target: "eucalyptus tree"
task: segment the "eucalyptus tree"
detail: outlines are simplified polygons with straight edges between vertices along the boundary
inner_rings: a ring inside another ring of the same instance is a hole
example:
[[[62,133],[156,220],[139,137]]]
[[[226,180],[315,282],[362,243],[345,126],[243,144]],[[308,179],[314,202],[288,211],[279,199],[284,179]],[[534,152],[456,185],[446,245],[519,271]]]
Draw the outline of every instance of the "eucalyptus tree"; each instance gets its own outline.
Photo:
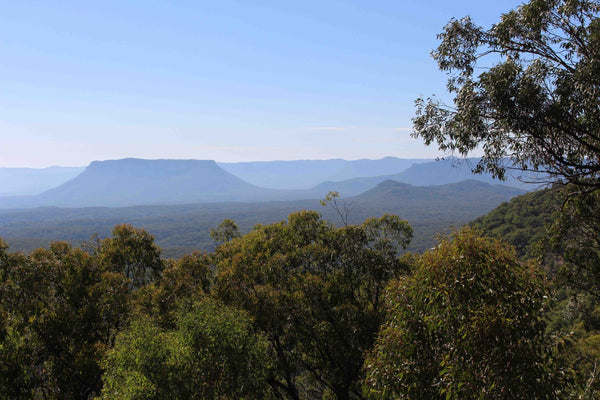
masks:
[[[387,295],[388,315],[373,349],[365,362],[367,390],[373,399],[555,399],[568,396],[568,389],[561,380],[563,370],[552,359],[552,342],[546,334],[544,312],[548,291],[540,270],[534,264],[523,264],[519,262],[513,249],[499,241],[482,237],[475,231],[465,229],[455,233],[454,238],[442,240],[438,246],[423,255],[417,262],[413,275],[396,280],[391,284]]]
[[[427,145],[434,143],[442,150],[466,156],[471,150],[482,149],[483,155],[475,171],[488,171],[500,177],[504,177],[507,167],[538,171],[545,182],[565,181],[589,189],[600,189],[600,2],[593,0],[532,0],[501,16],[500,21],[489,29],[479,26],[469,17],[450,21],[439,36],[441,43],[432,55],[441,70],[449,74],[447,89],[454,97],[452,106],[444,104],[434,97],[416,100],[417,112],[414,121],[414,136],[423,138]]]
[[[252,318],[255,326],[269,341],[273,362],[274,373],[268,381],[276,398],[296,399],[319,398],[327,394],[339,399],[362,399],[360,379],[365,350],[371,347],[383,318],[383,293],[389,279],[407,272],[408,267],[399,256],[398,251],[407,245],[412,235],[412,230],[406,221],[394,215],[370,219],[361,225],[349,225],[337,228],[323,220],[317,212],[305,211],[291,214],[286,221],[266,226],[257,226],[248,234],[223,244],[217,248],[213,258],[216,269],[214,295],[227,304],[246,310]]]

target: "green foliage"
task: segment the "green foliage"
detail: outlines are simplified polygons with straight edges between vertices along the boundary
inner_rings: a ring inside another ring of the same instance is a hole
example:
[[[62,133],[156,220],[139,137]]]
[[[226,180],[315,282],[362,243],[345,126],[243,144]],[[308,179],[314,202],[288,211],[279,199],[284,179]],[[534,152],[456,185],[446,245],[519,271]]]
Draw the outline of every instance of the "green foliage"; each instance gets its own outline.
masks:
[[[6,316],[0,322],[2,330],[0,340],[0,399],[6,400],[15,399],[31,399],[34,387],[34,376],[28,366],[31,362],[28,347],[23,343],[24,339],[15,334],[11,328],[6,326]]]
[[[572,370],[574,377],[574,384],[572,398],[585,399],[600,399],[600,384],[597,364],[600,357],[600,306],[595,296],[563,288],[558,290],[555,304],[548,313],[549,326],[548,331],[564,338],[569,348],[562,355]]]
[[[600,283],[600,218],[597,213],[600,208],[600,191],[572,193],[564,203],[560,214],[551,229],[544,255],[546,262],[559,265],[556,284],[560,289],[559,294],[563,296],[552,311],[553,330],[568,334],[574,348],[569,353],[569,358],[576,374],[577,397],[587,399],[600,399],[600,377],[598,371],[598,360],[600,355]],[[574,188],[565,188],[566,191]]]
[[[531,0],[501,16],[500,22],[487,29],[478,26],[468,17],[458,20],[451,20],[439,36],[442,44],[432,53],[440,69],[449,73],[448,90],[455,95],[453,108],[445,106],[435,99],[417,99],[417,113],[414,119],[415,136],[423,138],[426,144],[436,143],[441,150],[459,153],[464,156],[474,149],[483,149],[484,155],[476,170],[487,170],[502,178],[506,170],[505,157],[509,157],[520,169],[540,171],[547,181],[563,180],[585,187],[600,187],[600,114],[597,109],[600,95],[600,2],[593,0]],[[484,70],[478,76],[474,72]]]
[[[0,313],[3,333],[0,344],[0,357],[2,361],[2,381],[0,387],[0,398],[24,398],[39,397],[51,399],[84,399],[99,391],[101,371],[99,362],[112,341],[127,312],[129,298],[126,279],[121,275],[110,272],[100,267],[93,257],[78,249],[72,249],[67,243],[53,243],[48,250],[40,249],[27,256],[16,254],[5,257],[1,264],[0,285]]]
[[[548,239],[548,231],[554,222],[561,209],[563,194],[563,188],[555,187],[534,192],[515,197],[508,202],[503,203],[489,213],[474,220],[470,225],[482,230],[487,235],[500,238],[515,248],[518,255],[526,259],[539,257],[539,250],[538,246],[541,241]]]
[[[348,225],[348,219],[349,213],[351,209],[351,205],[346,202],[341,196],[339,192],[335,191],[331,191],[327,193],[324,199],[319,201],[320,205],[324,207],[329,206],[336,212],[344,226]]]
[[[102,370],[100,362],[113,343],[117,332],[128,317],[132,301],[131,287],[138,287],[159,276],[162,269],[159,251],[150,235],[127,225],[115,226],[113,237],[100,242],[93,255],[62,242],[52,243],[49,249],[39,249],[26,256],[18,253],[7,254],[5,245],[0,241],[0,356],[2,377],[0,381],[0,398],[87,399],[100,391]]]
[[[99,255],[101,262],[107,266],[111,271],[124,274],[130,280],[133,288],[138,288],[159,278],[164,266],[160,256],[160,250],[154,243],[154,237],[142,229],[137,229],[128,224],[121,224],[114,227],[112,233],[112,237],[101,241],[99,251]]]
[[[8,245],[6,243],[1,237],[0,239],[0,268],[2,268],[4,263],[6,262]]]
[[[180,339],[189,347],[190,351],[187,357],[189,361],[186,366],[190,393],[199,392],[203,394],[199,398],[211,399],[222,398],[250,399],[263,397],[268,388],[265,382],[268,364],[267,359],[267,345],[265,340],[253,332],[251,321],[245,312],[226,307],[213,300],[206,300],[181,316],[178,322]]]
[[[397,251],[400,249],[406,249],[412,239],[413,233],[413,229],[407,222],[396,215],[386,214],[379,218],[372,217],[365,220],[362,226],[373,248],[380,252],[384,253],[388,251]],[[388,257],[392,257],[392,254],[388,254]]]
[[[210,228],[210,235],[214,242],[218,245],[236,238],[241,236],[239,229],[236,223],[230,219],[226,218],[219,224],[218,228]]]
[[[160,280],[137,291],[134,302],[137,312],[153,317],[160,322],[161,326],[170,328],[174,326],[177,312],[181,306],[191,303],[209,293],[212,280],[211,261],[209,253],[195,252],[184,256],[177,260],[170,259],[165,261],[166,267]]]
[[[397,280],[390,286],[388,296],[389,312],[387,321],[381,330],[375,347],[365,362],[367,373],[367,389],[373,398],[398,399],[551,399],[560,398],[556,378],[559,373],[549,362],[550,350],[545,334],[545,326],[542,316],[546,292],[545,285],[538,271],[531,265],[520,265],[513,250],[500,242],[482,237],[476,231],[464,229],[455,233],[452,239],[443,239],[435,249],[424,254],[417,264],[414,276]]]
[[[407,244],[412,233],[409,225],[395,216],[385,216],[380,219],[372,219],[359,226],[352,225],[336,228],[323,221],[318,213],[305,211],[289,215],[288,221],[266,226],[257,226],[251,233],[218,247],[214,256],[217,269],[215,294],[226,303],[244,309],[253,317],[255,325],[269,340],[274,357],[275,373],[269,383],[278,397],[300,399],[306,393],[332,393],[339,399],[362,398],[358,383],[364,352],[371,347],[383,316],[383,290],[388,280],[401,274],[407,267],[397,257],[398,248]]]
[[[551,230],[552,238],[549,249],[554,251],[548,254],[548,258],[557,257],[562,258],[561,274],[567,284],[577,289],[593,293],[596,297],[600,296],[600,216],[598,210],[600,210],[600,190],[591,192],[577,192],[567,197],[559,217]]]
[[[106,371],[103,377],[104,383],[102,398],[109,399],[168,399],[173,390],[177,390],[179,382],[173,383],[169,380],[175,378],[170,370],[178,365],[177,354],[178,344],[174,342],[174,338],[155,326],[148,320],[134,320],[129,327],[118,335],[115,346],[109,353],[105,367]]]
[[[548,331],[559,337],[564,337],[570,348],[565,352],[575,376],[574,398],[597,398],[600,388],[597,366],[600,349],[598,340],[600,332],[600,305],[598,301],[600,290],[600,245],[597,234],[600,230],[600,222],[597,211],[600,207],[600,200],[597,192],[581,192],[570,186],[556,186],[551,189],[536,192],[514,198],[511,202],[503,204],[489,214],[474,221],[473,225],[483,228],[486,233],[502,238],[517,247],[518,254],[528,259],[535,256],[542,260],[545,269],[553,279],[553,287],[556,293],[555,300],[548,312],[550,323]]]
[[[117,338],[116,344],[106,360],[105,386],[102,395],[102,399],[252,399],[265,397],[267,388],[265,381],[267,373],[266,343],[263,338],[253,333],[249,319],[244,312],[226,307],[212,300],[205,299],[189,308],[180,309],[175,330],[164,330],[145,317],[136,319]]]

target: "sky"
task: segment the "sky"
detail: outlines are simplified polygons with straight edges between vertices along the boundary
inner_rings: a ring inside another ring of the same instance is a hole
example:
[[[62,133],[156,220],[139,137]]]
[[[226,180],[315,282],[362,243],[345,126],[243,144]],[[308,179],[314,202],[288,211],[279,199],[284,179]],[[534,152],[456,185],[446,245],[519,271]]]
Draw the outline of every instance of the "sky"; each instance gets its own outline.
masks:
[[[145,0],[63,1],[0,0],[0,167],[87,166],[91,161],[132,157],[143,158],[210,159],[222,162],[339,158],[352,159],[392,156],[404,158],[432,158],[443,155],[434,147],[428,147],[410,136],[415,98],[434,94],[444,100],[446,77],[429,54],[438,44],[436,36],[451,19],[469,15],[481,26],[488,27],[499,20],[500,15],[519,5],[521,1],[441,0],[400,1],[396,0],[332,1],[328,0],[168,1]]]

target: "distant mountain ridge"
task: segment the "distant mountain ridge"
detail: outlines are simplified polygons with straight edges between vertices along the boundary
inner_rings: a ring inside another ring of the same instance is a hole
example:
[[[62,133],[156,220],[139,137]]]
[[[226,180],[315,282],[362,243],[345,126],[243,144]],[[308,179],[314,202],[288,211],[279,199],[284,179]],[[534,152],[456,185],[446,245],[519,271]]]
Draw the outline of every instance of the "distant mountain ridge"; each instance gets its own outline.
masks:
[[[455,211],[459,209],[466,213],[474,209],[484,209],[487,204],[499,203],[515,196],[521,195],[525,192],[517,188],[497,184],[493,185],[478,180],[466,180],[459,182],[441,185],[423,186],[418,186],[386,179],[375,187],[351,199],[363,203],[373,202],[379,204],[399,203],[404,207],[412,207],[417,208],[425,204],[429,205],[427,212],[433,215],[439,215],[441,210],[446,208],[451,204]]]
[[[371,177],[361,177],[338,181],[329,181],[321,183],[310,190],[316,193],[326,193],[330,191],[337,191],[344,196],[355,196],[373,188],[382,182],[390,180],[417,186],[428,186],[443,185],[461,182],[467,180],[472,180],[487,183],[491,185],[502,185],[516,188],[527,191],[538,189],[537,184],[524,183],[509,174],[504,181],[496,180],[490,173],[474,174],[470,171],[479,162],[477,158],[459,159],[451,157],[446,159],[420,163],[415,163],[400,173]]]
[[[395,176],[395,180],[419,186],[440,185],[459,182],[471,179],[492,184],[500,184],[508,186],[517,187],[526,190],[532,190],[537,189],[539,185],[532,183],[525,183],[519,180],[525,173],[517,174],[508,171],[504,181],[501,181],[495,178],[489,173],[473,174],[472,169],[476,166],[480,159],[478,158],[467,158],[465,159],[452,157],[438,160],[431,162],[413,165]]]
[[[493,184],[502,184],[529,190],[536,188],[524,184],[513,178],[503,182],[493,179],[490,174],[472,175],[471,169],[478,159],[462,161],[455,159],[415,163],[411,160],[390,157],[380,160],[320,160],[249,163],[243,168],[247,171],[254,169],[255,173],[268,170],[271,174],[265,179],[299,181],[334,172],[339,176],[358,174],[366,175],[406,167],[402,172],[384,175],[356,177],[345,180],[322,182],[308,189],[276,189],[259,187],[225,170],[213,160],[147,160],[134,158],[93,162],[80,174],[56,187],[34,196],[0,197],[0,208],[25,208],[45,206],[74,207],[108,206],[117,207],[140,205],[183,204],[233,201],[242,202],[265,201],[279,201],[323,198],[330,191],[338,191],[344,197],[355,196],[372,189],[382,182],[390,180],[421,186],[448,184],[470,179]],[[318,171],[325,165],[329,165],[326,170]]]
[[[0,196],[18,196],[35,195],[41,193],[46,190],[53,188],[75,177],[86,169],[83,167],[64,167],[55,166],[44,168],[0,168]]]
[[[269,195],[264,190],[248,183],[222,169],[212,160],[158,160],[125,159],[93,163],[78,177],[39,196],[45,204],[77,204],[113,206],[148,204],[174,204],[219,201],[249,201],[265,199]]]
[[[216,201],[242,201],[262,200],[270,194],[242,180],[223,170],[213,160],[147,160],[130,158],[120,160],[98,161],[92,162],[81,174],[57,187],[46,191],[36,196],[5,199],[4,204],[10,206],[39,206],[80,207],[97,206],[129,206],[147,204],[174,204]]]
[[[217,163],[225,170],[254,185],[267,188],[295,190],[308,190],[325,181],[341,181],[361,177],[374,177],[400,173],[413,165],[432,161],[432,159],[403,159],[395,157],[386,157],[378,160],[365,159],[351,160],[338,159],[318,160],[270,161],[227,163]]]

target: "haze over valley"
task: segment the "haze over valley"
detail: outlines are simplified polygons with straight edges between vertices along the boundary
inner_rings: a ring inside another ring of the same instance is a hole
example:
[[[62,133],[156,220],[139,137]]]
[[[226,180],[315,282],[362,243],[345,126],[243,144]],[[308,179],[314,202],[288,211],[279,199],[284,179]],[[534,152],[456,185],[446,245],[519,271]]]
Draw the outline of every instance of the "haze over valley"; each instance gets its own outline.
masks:
[[[31,196],[12,196],[0,198],[0,236],[5,238],[13,250],[30,250],[40,245],[47,245],[54,240],[67,240],[78,245],[96,235],[107,237],[114,225],[126,222],[146,229],[155,235],[168,256],[177,256],[193,250],[213,248],[213,243],[208,232],[226,218],[234,219],[246,233],[256,224],[266,224],[283,220],[292,212],[305,209],[317,210],[333,223],[339,225],[341,221],[334,210],[318,203],[329,191],[339,192],[342,201],[349,206],[349,223],[356,223],[388,213],[400,215],[413,225],[416,234],[410,249],[420,251],[433,245],[435,234],[465,224],[489,211],[502,202],[524,192],[524,184],[514,179],[499,182],[488,175],[472,175],[471,169],[477,160],[457,160],[403,159],[389,157],[377,160],[308,160],[226,164],[205,160],[157,160],[125,159],[94,162],[70,179],[77,170],[65,169],[62,181],[55,187]],[[32,184],[21,175],[10,181],[10,169],[3,169],[5,182],[16,190],[21,183],[23,190]],[[55,171],[36,170],[36,178]]]
[[[118,207],[140,205],[177,204],[223,201],[271,201],[278,200],[319,199],[330,191],[338,191],[343,196],[355,196],[372,188],[387,179],[419,186],[448,184],[470,179],[529,190],[535,189],[537,185],[524,183],[509,175],[505,181],[499,181],[488,174],[473,174],[471,171],[478,159],[417,160],[388,157],[378,160],[313,160],[223,164],[208,160],[153,160],[131,159],[95,161],[85,168],[66,168],[56,167],[48,169],[27,170],[29,175],[22,174],[20,169],[2,168],[0,173],[3,183],[15,193],[31,192],[36,194],[25,196],[0,196],[0,208],[18,208],[47,206],[70,207]],[[34,189],[36,182],[41,180],[45,183]]]

